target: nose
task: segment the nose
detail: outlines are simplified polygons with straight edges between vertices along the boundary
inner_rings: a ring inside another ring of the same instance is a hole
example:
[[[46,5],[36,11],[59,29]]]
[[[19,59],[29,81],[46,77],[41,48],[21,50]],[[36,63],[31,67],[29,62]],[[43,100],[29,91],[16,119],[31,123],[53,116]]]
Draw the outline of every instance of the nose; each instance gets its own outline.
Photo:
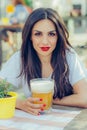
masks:
[[[48,41],[49,41],[47,36],[45,34],[42,39],[42,43],[46,45],[47,43],[48,45]]]

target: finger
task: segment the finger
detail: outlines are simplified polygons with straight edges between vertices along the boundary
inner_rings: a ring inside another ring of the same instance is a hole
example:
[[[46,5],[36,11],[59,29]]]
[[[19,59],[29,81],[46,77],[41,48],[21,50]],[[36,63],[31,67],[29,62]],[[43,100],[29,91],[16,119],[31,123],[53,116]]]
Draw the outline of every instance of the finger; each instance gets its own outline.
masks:
[[[40,115],[41,110],[39,109],[34,109],[30,107],[26,107],[23,109],[26,113],[27,112],[34,115]]]
[[[33,110],[29,108],[30,109],[26,109],[22,110],[33,115],[40,115],[40,110],[36,111],[37,110]]]
[[[30,97],[26,100],[29,100],[29,102],[34,102],[32,103],[39,101],[43,101],[43,99],[41,98],[36,98]]]
[[[28,101],[30,100],[27,100],[27,106],[28,106],[33,109],[39,109],[43,107],[43,104],[35,104]]]
[[[36,116],[41,114],[39,113],[35,113],[30,111],[27,113],[29,113]]]
[[[28,112],[34,115],[40,115],[41,110],[40,109],[36,109],[28,108]]]

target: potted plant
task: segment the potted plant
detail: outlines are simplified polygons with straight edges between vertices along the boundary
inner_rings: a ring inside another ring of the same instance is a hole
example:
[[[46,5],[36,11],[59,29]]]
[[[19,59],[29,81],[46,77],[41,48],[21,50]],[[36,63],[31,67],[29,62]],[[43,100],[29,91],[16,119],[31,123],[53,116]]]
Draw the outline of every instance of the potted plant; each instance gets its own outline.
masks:
[[[17,93],[15,92],[10,91],[12,87],[13,86],[5,81],[7,80],[0,80],[0,119],[5,118],[10,118],[14,116],[15,108],[16,101],[17,97]]]

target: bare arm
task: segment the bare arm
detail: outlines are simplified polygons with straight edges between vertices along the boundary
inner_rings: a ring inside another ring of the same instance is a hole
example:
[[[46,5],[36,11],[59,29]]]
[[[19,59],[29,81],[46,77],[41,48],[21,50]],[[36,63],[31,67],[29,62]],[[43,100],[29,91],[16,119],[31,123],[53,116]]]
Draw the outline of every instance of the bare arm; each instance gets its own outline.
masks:
[[[54,104],[64,105],[69,106],[73,106],[87,108],[87,80],[86,79],[82,79],[84,80],[81,80],[78,82],[73,86],[74,94],[73,94],[69,96],[67,96],[61,99],[58,99],[58,98],[54,100],[53,101]]]

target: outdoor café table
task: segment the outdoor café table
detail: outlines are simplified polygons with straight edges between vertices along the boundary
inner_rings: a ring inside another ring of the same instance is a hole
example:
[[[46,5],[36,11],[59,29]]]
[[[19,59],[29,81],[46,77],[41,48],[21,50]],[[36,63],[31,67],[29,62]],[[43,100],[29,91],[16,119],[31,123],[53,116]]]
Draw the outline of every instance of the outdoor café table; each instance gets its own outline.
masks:
[[[0,29],[3,28],[23,28],[24,25],[23,24],[19,24],[9,25],[2,25],[4,24],[0,25]]]
[[[35,116],[20,110],[18,110],[16,109],[14,117],[7,119],[0,119],[0,130],[86,130],[87,128],[87,109],[82,109],[73,107],[69,107],[54,105],[52,111],[48,114],[42,114],[38,116]]]

